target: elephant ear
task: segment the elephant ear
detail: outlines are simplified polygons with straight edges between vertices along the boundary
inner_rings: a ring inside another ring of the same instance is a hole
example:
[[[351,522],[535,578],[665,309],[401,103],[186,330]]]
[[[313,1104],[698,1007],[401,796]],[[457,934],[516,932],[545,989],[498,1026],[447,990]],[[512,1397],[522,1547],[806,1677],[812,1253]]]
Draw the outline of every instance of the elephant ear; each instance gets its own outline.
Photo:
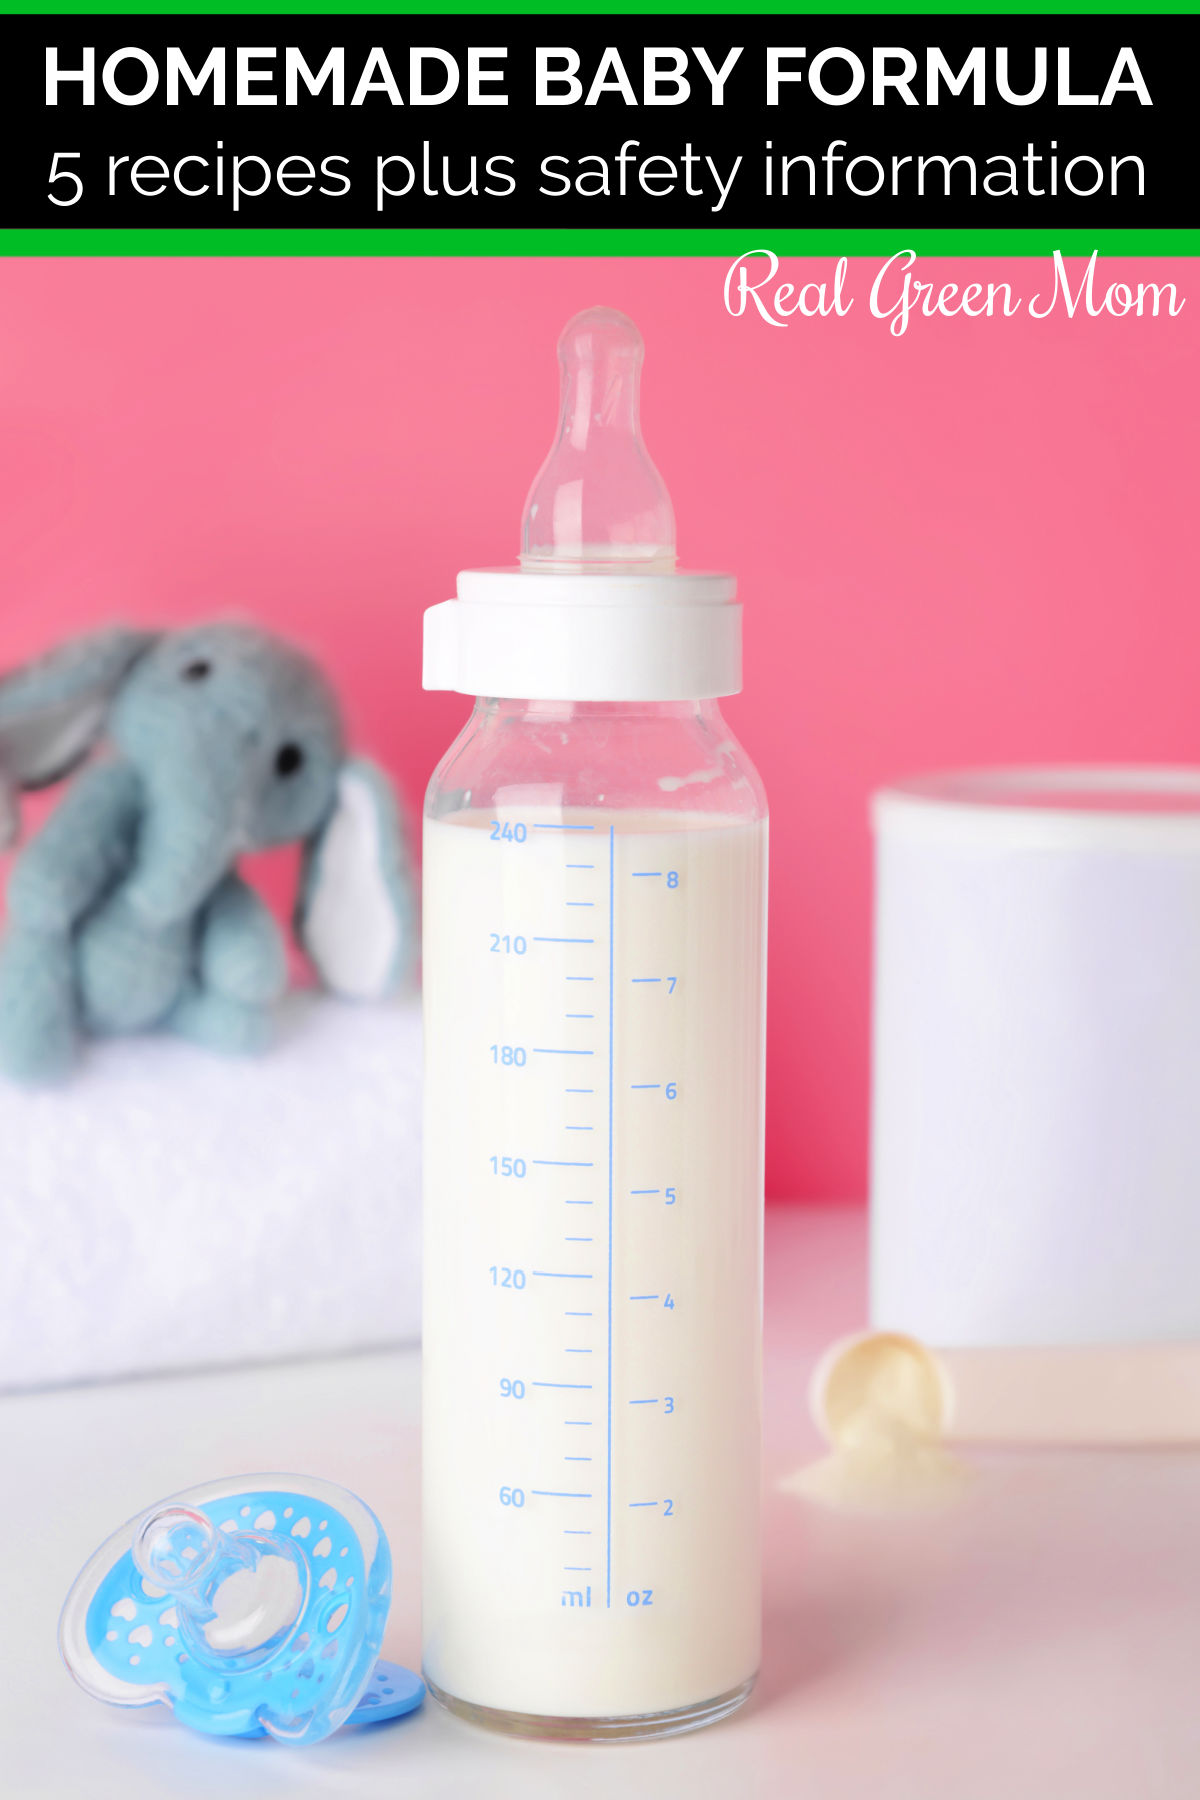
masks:
[[[69,642],[31,663],[0,676],[0,843],[4,840],[6,818],[11,835],[15,828],[15,792],[48,786],[66,777],[86,756],[103,734],[112,702],[132,666],[156,640],[155,634],[117,626]]]
[[[400,987],[415,962],[417,934],[415,884],[394,790],[382,771],[366,759],[351,759],[342,766],[334,811],[306,849],[296,921],[297,936],[325,985],[340,997],[359,1000],[380,999]]]

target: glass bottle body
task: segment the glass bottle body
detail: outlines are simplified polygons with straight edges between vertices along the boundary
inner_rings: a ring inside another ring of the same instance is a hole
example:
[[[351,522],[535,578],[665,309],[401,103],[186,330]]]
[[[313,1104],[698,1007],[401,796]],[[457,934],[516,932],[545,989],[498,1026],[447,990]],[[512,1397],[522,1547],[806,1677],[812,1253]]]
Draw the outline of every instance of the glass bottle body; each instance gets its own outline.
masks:
[[[767,813],[760,782],[711,701],[646,705],[482,700],[430,783],[425,822],[425,1667],[435,1692],[453,1708],[512,1731],[589,1738],[666,1734],[720,1718],[748,1694],[758,1663],[762,1140]]]

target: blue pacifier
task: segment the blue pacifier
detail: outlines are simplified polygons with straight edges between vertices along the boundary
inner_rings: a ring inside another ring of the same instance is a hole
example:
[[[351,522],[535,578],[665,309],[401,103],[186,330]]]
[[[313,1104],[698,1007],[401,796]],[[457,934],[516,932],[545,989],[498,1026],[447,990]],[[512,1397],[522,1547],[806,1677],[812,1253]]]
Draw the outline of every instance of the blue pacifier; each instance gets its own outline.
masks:
[[[113,1705],[142,1706],[161,1701],[185,1724],[210,1734],[273,1737],[298,1745],[318,1742],[345,1724],[382,1721],[413,1711],[424,1698],[424,1683],[406,1668],[377,1659],[390,1604],[391,1555],[380,1521],[350,1492],[324,1482],[279,1475],[234,1478],[186,1490],[127,1523],[98,1550],[75,1581],[61,1614],[58,1642],[67,1667],[86,1692]]]

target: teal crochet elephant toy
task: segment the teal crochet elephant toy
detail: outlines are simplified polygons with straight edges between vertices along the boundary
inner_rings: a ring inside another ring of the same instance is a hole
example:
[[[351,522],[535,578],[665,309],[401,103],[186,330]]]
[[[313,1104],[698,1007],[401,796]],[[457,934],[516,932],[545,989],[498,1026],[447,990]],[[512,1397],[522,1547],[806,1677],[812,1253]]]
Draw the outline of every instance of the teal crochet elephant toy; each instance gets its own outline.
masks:
[[[416,956],[416,910],[411,869],[390,784],[374,765],[345,756],[340,707],[317,665],[289,644],[249,623],[226,621],[162,634],[116,627],[82,638],[0,679],[0,843],[15,833],[18,791],[55,783],[86,763],[41,831],[17,854],[8,882],[6,931],[0,950],[0,1070],[18,1081],[61,1079],[73,1066],[81,1037],[165,1028],[227,1053],[250,1053],[265,1045],[288,970],[285,940],[273,916],[236,868],[241,853],[299,841],[305,844],[296,934],[327,987],[349,998],[380,997],[401,984]]]

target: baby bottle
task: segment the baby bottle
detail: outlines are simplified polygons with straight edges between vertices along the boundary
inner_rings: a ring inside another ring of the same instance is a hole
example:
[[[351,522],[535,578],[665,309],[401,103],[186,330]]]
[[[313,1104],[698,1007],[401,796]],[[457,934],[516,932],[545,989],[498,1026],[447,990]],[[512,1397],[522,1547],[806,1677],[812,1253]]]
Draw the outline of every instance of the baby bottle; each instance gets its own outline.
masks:
[[[424,1388],[424,1660],[430,1690],[455,1713],[508,1731],[554,1738],[656,1737],[713,1722],[741,1704],[755,1680],[760,1644],[760,1306],[767,815],[761,781],[720,715],[719,698],[740,689],[740,613],[731,575],[677,571],[672,503],[641,441],[637,408],[642,339],[625,315],[597,308],[574,317],[558,342],[563,395],[557,440],[527,499],[519,567],[460,573],[456,597],[426,613],[424,686],[476,696],[473,715],[432,776],[424,817],[424,967],[426,1038]]]

